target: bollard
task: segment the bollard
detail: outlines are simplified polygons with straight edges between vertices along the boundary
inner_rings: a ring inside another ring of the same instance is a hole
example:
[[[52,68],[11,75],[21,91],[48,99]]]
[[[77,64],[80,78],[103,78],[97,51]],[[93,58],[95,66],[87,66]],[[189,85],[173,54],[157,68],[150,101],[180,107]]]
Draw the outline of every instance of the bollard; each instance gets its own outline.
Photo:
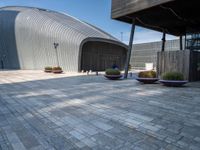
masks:
[[[4,69],[4,63],[2,59],[1,62],[1,68]]]
[[[130,77],[134,76],[133,75],[132,71],[131,73],[130,71]]]

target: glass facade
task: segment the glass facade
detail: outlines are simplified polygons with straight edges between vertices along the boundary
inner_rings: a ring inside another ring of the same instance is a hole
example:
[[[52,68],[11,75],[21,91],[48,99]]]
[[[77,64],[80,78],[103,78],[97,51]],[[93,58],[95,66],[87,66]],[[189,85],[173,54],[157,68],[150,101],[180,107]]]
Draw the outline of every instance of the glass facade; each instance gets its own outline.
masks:
[[[191,34],[187,34],[186,37],[186,49],[193,50],[200,50],[200,33],[189,33]]]

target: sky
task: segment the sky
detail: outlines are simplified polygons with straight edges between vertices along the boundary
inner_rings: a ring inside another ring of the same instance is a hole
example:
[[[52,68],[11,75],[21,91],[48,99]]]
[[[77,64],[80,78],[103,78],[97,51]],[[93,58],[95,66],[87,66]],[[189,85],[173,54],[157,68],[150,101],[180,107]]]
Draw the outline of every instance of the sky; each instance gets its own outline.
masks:
[[[111,19],[111,0],[0,0],[0,7],[9,6],[27,6],[43,8],[53,10],[60,12],[66,13],[77,18],[81,20],[89,23],[96,26],[101,29],[107,32],[118,39],[127,44],[128,44],[130,34],[131,26],[130,24],[125,23]],[[146,29],[140,27],[136,27],[136,29],[134,39],[134,43],[145,43],[149,42],[160,41],[162,37],[162,33]],[[167,35],[167,40],[178,38],[173,36]]]

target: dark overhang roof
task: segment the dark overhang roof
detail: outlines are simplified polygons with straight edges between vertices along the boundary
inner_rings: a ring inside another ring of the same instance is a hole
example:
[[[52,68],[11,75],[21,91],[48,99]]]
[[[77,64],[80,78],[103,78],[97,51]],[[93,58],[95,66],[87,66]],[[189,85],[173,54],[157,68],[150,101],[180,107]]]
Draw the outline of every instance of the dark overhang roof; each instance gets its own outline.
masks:
[[[124,22],[131,23],[134,16],[136,19],[136,25],[162,32],[165,31],[166,33],[178,36],[181,35],[185,35],[186,32],[195,32],[200,31],[200,1],[198,0],[156,0],[158,1],[152,0],[138,0],[133,2],[133,0],[122,1],[120,0],[113,0],[112,13],[112,18],[115,19],[119,20]],[[119,3],[127,3],[123,5],[118,4]]]

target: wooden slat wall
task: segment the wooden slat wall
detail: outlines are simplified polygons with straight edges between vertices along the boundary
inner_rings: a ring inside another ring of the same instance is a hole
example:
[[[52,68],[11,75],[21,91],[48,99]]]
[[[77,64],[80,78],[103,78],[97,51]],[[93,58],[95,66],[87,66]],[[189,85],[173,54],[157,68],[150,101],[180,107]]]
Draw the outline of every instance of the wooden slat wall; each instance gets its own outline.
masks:
[[[129,14],[134,13],[138,11],[152,7],[158,5],[168,2],[172,1],[174,0],[112,0],[112,18],[116,19],[117,18],[123,16],[125,16]]]
[[[193,81],[200,81],[200,70],[198,70],[198,65],[196,65],[200,63],[200,52],[196,51],[192,51],[190,55],[190,80]]]
[[[164,73],[166,72],[175,71],[183,73],[186,80],[190,80],[189,71],[190,73],[190,51],[188,50],[180,51],[181,50],[177,51],[172,51],[158,52],[157,55],[157,68],[158,76],[160,76]]]
[[[122,47],[109,43],[97,42],[88,42],[83,46],[82,57],[82,63],[81,70],[88,71],[90,70],[95,71],[105,71],[105,69],[110,68],[112,67],[114,63],[118,66],[120,70],[124,69],[125,62],[126,56],[126,49]]]

